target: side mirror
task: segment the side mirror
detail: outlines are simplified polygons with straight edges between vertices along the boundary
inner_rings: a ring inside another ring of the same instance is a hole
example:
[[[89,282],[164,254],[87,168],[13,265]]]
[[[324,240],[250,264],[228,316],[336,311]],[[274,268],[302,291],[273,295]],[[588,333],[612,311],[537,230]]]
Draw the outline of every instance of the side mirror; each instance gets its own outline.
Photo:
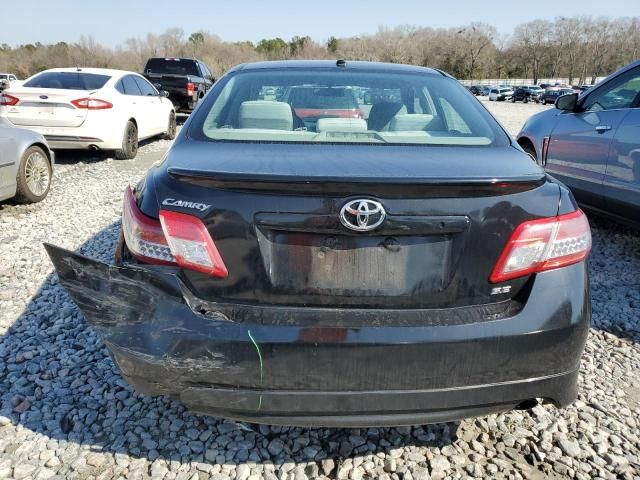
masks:
[[[169,92],[165,90],[161,90],[159,93],[160,96],[166,98],[168,98],[170,94]]]
[[[555,107],[560,110],[567,111],[575,111],[577,105],[578,95],[577,93],[568,94],[562,95],[557,98],[555,102]]]

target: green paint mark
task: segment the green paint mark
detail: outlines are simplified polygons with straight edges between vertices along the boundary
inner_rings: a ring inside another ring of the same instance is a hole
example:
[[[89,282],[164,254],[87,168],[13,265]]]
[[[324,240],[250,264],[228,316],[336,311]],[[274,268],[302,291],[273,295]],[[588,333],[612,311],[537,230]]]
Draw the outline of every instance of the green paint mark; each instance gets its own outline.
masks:
[[[262,387],[263,381],[263,359],[261,349],[249,330],[247,330],[247,333],[255,348],[257,352],[259,360],[260,372],[260,384]],[[262,409],[261,408],[262,398],[262,393],[259,398],[259,401],[258,410]]]

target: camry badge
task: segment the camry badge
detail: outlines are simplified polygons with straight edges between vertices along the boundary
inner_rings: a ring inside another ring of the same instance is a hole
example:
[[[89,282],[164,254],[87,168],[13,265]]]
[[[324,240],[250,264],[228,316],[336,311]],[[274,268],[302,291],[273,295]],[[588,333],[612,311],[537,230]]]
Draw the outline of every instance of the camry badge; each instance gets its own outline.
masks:
[[[386,217],[386,213],[381,203],[368,199],[357,199],[348,202],[342,208],[340,214],[340,221],[346,227],[352,230],[361,232],[373,230],[382,224]]]
[[[162,201],[162,205],[169,206],[174,206],[178,207],[195,209],[203,212],[208,209],[211,205],[193,202],[181,200],[171,198],[167,198]]]

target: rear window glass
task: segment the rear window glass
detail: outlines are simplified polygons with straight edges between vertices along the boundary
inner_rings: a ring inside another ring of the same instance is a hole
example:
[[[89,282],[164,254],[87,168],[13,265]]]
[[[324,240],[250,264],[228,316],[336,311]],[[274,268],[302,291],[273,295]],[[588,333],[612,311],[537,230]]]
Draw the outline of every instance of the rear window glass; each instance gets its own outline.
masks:
[[[226,76],[197,112],[190,133],[199,139],[213,141],[266,142],[315,142],[371,144],[464,145],[477,145],[508,144],[508,138],[491,116],[466,89],[453,79],[433,74],[288,69],[277,70],[242,71]]]
[[[155,58],[148,61],[145,67],[145,73],[149,73],[166,74],[199,76],[200,75],[195,61],[191,60],[169,59]]]
[[[111,77],[106,75],[78,72],[44,72],[35,76],[23,84],[24,87],[59,89],[82,90],[96,90],[102,88]]]

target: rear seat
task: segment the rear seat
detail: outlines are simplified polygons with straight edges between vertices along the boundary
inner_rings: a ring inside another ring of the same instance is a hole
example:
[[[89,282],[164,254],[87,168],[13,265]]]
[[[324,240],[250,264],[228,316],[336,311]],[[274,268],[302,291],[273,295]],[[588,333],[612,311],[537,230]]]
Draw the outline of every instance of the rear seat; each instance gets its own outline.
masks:
[[[266,100],[258,100],[256,101],[246,101],[241,103],[239,114],[239,128],[244,129],[250,129],[248,128],[258,129],[293,130],[293,113],[289,104],[285,102],[281,102]]]
[[[433,120],[434,116],[430,114],[398,114],[393,117],[389,126],[389,131],[419,131],[426,130]]]
[[[381,102],[373,104],[373,105],[370,111],[368,119],[368,129],[380,132],[389,130],[390,123],[394,116],[407,113],[407,109],[404,104],[395,102]]]
[[[317,120],[316,132],[367,132],[367,123],[364,119],[358,118],[321,118]]]

